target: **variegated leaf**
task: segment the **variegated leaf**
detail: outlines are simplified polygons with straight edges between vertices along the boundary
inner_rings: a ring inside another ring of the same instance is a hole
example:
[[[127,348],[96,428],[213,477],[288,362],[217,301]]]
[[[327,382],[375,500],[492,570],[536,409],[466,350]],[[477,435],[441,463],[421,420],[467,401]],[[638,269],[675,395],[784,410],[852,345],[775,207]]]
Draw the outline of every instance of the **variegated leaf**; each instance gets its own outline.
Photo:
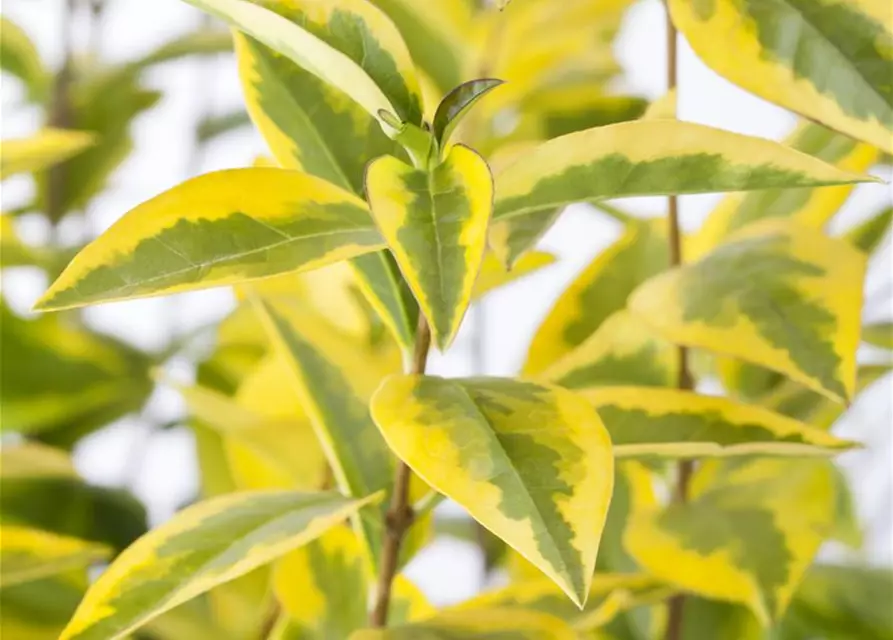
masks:
[[[94,136],[85,132],[56,129],[44,129],[33,136],[28,138],[2,140],[0,157],[0,179],[19,173],[31,173],[43,170],[72,157],[94,144]]]
[[[492,179],[486,162],[472,150],[456,144],[442,163],[427,171],[410,167],[394,157],[381,158],[370,165],[366,176],[367,197],[374,217],[431,327],[432,335],[440,349],[445,350],[453,340],[469,304],[477,275],[484,257],[487,229],[492,209],[493,195]]]
[[[586,402],[566,390],[506,379],[480,378],[453,380],[422,376],[392,376],[383,383],[371,401],[372,415],[392,450],[430,485],[464,507],[478,521],[517,550],[555,582],[579,607],[585,603],[612,489],[613,465],[609,439],[598,417]]]
[[[354,501],[335,493],[301,493],[281,491],[237,493],[199,503],[178,514],[175,518],[147,534],[122,553],[91,587],[60,640],[80,639],[114,640],[125,636],[160,614],[207,591],[217,585],[234,579],[314,539],[380,495]]]
[[[629,299],[630,310],[640,315],[663,336],[678,343],[714,351],[773,369],[837,400],[851,399],[855,388],[856,363],[865,257],[846,241],[829,238],[819,231],[782,221],[766,221],[741,230],[731,240],[697,262],[659,275],[638,288]]]
[[[805,187],[866,182],[874,178],[843,171],[774,142],[691,123],[671,120],[638,120],[572,133],[543,143],[496,174],[496,201],[494,207],[494,221],[502,220],[577,202],[589,202],[620,197],[752,190],[776,187]]]
[[[583,389],[607,385],[672,386],[678,377],[679,358],[678,347],[658,337],[644,321],[623,308],[607,318],[591,336],[544,371],[533,378],[573,389]]]
[[[666,224],[660,220],[636,222],[627,226],[620,239],[596,257],[590,264],[563,293],[537,331],[529,348],[523,371],[525,375],[537,375],[583,344],[613,314],[626,306],[627,298],[638,285],[666,269],[669,259]]]
[[[429,620],[411,625],[394,627],[388,629],[359,631],[350,636],[350,640],[516,640],[577,640],[578,636],[572,628],[558,618],[542,613],[511,609],[494,608],[473,611],[451,612],[444,612]]]
[[[555,263],[556,257],[552,254],[546,252],[532,251],[519,259],[510,269],[506,269],[504,263],[492,252],[486,253],[473,288],[472,299],[479,299],[492,291],[522,278],[527,275],[538,272],[544,268]]]
[[[274,640],[347,638],[353,632],[366,626],[368,620],[367,605],[370,577],[361,546],[351,530],[337,526],[315,541],[285,556],[277,565],[274,577],[274,589],[288,619],[282,625],[278,635],[273,633]],[[392,625],[415,621],[432,615],[434,610],[404,576],[398,576],[395,581],[389,621]]]
[[[669,4],[674,22],[704,63],[722,76],[761,97],[856,138],[893,153],[893,88],[887,70],[893,62],[893,25],[886,0],[774,0],[770,2],[755,0],[672,0]]]
[[[11,586],[0,589],[0,607],[3,613],[0,617],[0,637],[21,640],[57,640],[69,619],[76,609],[87,587],[86,571],[64,573],[48,579]]]
[[[14,22],[3,16],[0,20],[0,68],[21,80],[26,88],[28,99],[35,102],[39,101],[44,98],[50,85],[51,75],[45,67],[36,48],[25,32]]]
[[[862,328],[862,340],[867,343],[885,349],[893,349],[893,322],[888,321],[886,322],[879,322],[866,325]]]
[[[786,218],[810,226],[823,227],[840,208],[853,190],[854,184],[821,188],[771,189],[726,196],[711,213],[701,228],[686,245],[686,260],[697,259],[719,244],[731,234],[749,224],[769,218]],[[785,141],[786,145],[822,160],[842,170],[853,172],[863,172],[870,168],[879,156],[877,149],[868,144],[860,143],[817,124],[803,123]]]
[[[224,446],[234,478],[242,489],[284,489],[289,488],[312,490],[321,488],[326,476],[327,466],[314,434],[306,418],[298,413],[291,415],[266,415],[259,407],[249,408],[218,392],[199,386],[179,388],[192,416],[224,436]],[[269,395],[265,404],[270,409],[290,406],[287,395]],[[277,375],[271,387],[267,386],[264,391],[282,390],[284,367],[277,367],[271,370]]]
[[[756,455],[804,457],[809,455],[830,456],[856,445],[792,419],[755,406],[740,404],[721,397],[710,397],[675,389],[632,387],[602,387],[582,392],[582,396],[592,402],[611,436],[615,457],[659,456],[686,458]]]
[[[399,113],[397,109],[365,68],[360,65],[347,53],[341,51],[318,35],[280,15],[269,7],[287,11],[290,5],[269,0],[259,0],[255,2],[247,0],[185,0],[198,8],[224,20],[235,28],[291,60],[301,68],[337,88],[362,107],[380,123],[387,133],[393,129],[380,118],[379,112]],[[354,40],[353,44],[359,47],[359,41]]]
[[[391,18],[401,33],[410,51],[412,58],[444,93],[459,85],[464,78],[467,66],[467,50],[465,35],[471,26],[471,11],[466,0],[440,0],[435,3],[420,4],[414,0],[370,0]]]
[[[310,269],[382,248],[382,241],[362,200],[320,179],[294,171],[271,168],[254,168],[220,171],[189,180],[128,212],[102,235],[81,251],[39,302],[38,309],[53,310],[111,301],[164,294],[235,283],[301,269]]]
[[[634,516],[625,538],[627,548],[646,571],[663,580],[708,598],[737,602],[748,606],[765,626],[782,615],[806,569],[831,529],[835,506],[835,489],[829,462],[821,460],[769,460],[749,461],[743,459],[737,463],[709,464],[699,469],[692,481],[692,500]]]
[[[456,611],[469,611],[492,608],[513,608],[540,612],[555,616],[571,624],[579,630],[596,628],[607,622],[621,610],[631,608],[656,596],[666,596],[666,585],[660,581],[643,574],[608,574],[596,573],[593,578],[586,604],[582,611],[569,601],[552,581],[539,579],[516,582],[506,587],[481,594],[453,608]],[[601,617],[602,624],[592,624]]]
[[[0,571],[0,589],[50,577],[75,569],[80,569],[111,556],[111,549],[103,545],[26,527],[11,525],[0,525],[0,563],[3,567]]]
[[[379,490],[389,490],[393,480],[393,458],[372,419],[368,405],[369,399],[383,377],[399,369],[399,361],[363,356],[362,348],[329,325],[320,317],[301,308],[299,304],[281,300],[259,300],[257,306],[275,349],[285,361],[299,401],[310,419],[333,473],[336,484],[344,493],[360,497]],[[381,546],[385,504],[366,507],[354,521],[360,534],[364,552],[371,565],[376,565]],[[418,518],[403,547],[407,557],[422,545],[430,534],[430,518]],[[427,491],[427,487],[413,478],[410,488],[411,499],[417,500]]]

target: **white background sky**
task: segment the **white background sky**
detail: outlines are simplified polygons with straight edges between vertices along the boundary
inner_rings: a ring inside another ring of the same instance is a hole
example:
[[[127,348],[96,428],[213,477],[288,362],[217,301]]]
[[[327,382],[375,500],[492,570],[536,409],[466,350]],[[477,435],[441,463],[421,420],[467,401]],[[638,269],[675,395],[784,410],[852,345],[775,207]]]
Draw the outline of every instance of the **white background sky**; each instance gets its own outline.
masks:
[[[229,57],[164,65],[147,75],[147,84],[164,92],[164,98],[155,109],[137,120],[134,132],[136,151],[112,178],[111,188],[93,203],[88,216],[93,234],[103,230],[130,208],[197,173],[247,165],[265,148],[253,131],[245,129],[212,143],[199,158],[193,158],[193,128],[203,113],[227,113],[239,104],[240,94],[234,62]],[[513,374],[520,366],[531,336],[561,291],[594,256],[617,238],[620,228],[583,206],[570,209],[546,236],[540,246],[560,256],[559,263],[486,299],[484,371],[490,374]],[[153,522],[161,522],[197,490],[197,473],[192,440],[186,428],[148,436],[139,419],[128,419],[88,438],[77,450],[77,466],[90,481],[110,485],[128,483],[148,505]],[[843,455],[841,460],[854,478],[860,512],[871,525],[864,557],[883,564],[893,563],[893,496],[891,492],[893,389],[889,376],[857,402],[836,432],[866,442],[868,449]],[[680,42],[680,118],[752,135],[780,139],[796,124],[794,116],[732,86],[702,65],[684,42]],[[148,349],[162,348],[171,336],[223,316],[233,305],[228,290],[211,290],[172,297],[105,305],[88,311],[88,319],[98,327]],[[200,26],[201,14],[179,0],[109,0],[98,35],[102,60],[119,63],[142,55],[169,39]],[[664,91],[665,41],[663,9],[659,0],[642,0],[631,10],[617,45],[617,55],[628,73],[621,88],[652,99]],[[478,564],[472,548],[449,540],[436,543],[409,570],[436,602],[445,603],[470,595],[477,587]],[[2,0],[2,12],[26,29],[49,65],[60,63],[61,0]],[[25,136],[41,126],[41,112],[21,106],[21,88],[14,80],[4,79],[0,96],[3,138]],[[831,228],[843,228],[870,215],[892,198],[887,185],[861,185]],[[473,310],[455,347],[446,356],[434,355],[429,370],[446,376],[467,373],[472,369],[469,347],[476,319]],[[870,320],[889,318],[892,265],[889,237],[872,271],[866,292],[886,291],[885,302],[868,309]],[[47,284],[35,273],[4,274],[3,289],[16,310],[26,311]],[[709,195],[682,198],[682,218],[685,229],[695,229],[720,197]],[[160,389],[147,410],[162,421],[182,415],[183,406],[175,391]],[[4,208],[17,206],[33,188],[28,178],[9,180],[2,195]],[[643,215],[663,215],[663,199],[641,198],[624,202],[624,206]],[[84,51],[90,36],[86,11],[74,17],[75,46]],[[47,231],[38,219],[25,222],[26,237],[40,242]],[[73,226],[65,230],[72,238],[81,232]],[[183,362],[180,373],[189,374],[188,364]]]

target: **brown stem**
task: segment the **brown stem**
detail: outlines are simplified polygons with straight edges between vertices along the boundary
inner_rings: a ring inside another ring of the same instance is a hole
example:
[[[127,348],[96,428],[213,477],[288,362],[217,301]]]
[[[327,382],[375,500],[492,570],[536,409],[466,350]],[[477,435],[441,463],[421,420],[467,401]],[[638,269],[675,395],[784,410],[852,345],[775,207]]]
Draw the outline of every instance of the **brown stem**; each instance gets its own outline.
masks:
[[[409,500],[410,468],[404,463],[398,460],[391,503],[386,516],[386,528],[380,563],[380,567],[376,592],[376,602],[370,617],[370,625],[378,628],[385,627],[387,623],[393,581],[396,574],[400,550],[405,535],[413,520],[413,512]],[[421,374],[425,372],[431,337],[429,327],[423,315],[420,313],[413,358],[407,374]]]
[[[681,231],[679,221],[679,204],[677,196],[670,196],[668,200],[668,229],[670,261],[673,268],[683,264]],[[668,90],[676,90],[678,83],[678,64],[677,45],[678,35],[667,6],[666,11],[667,52],[667,64],[666,73]],[[680,594],[670,599],[668,620],[665,640],[682,640],[685,597]],[[693,471],[693,463],[687,460],[679,463],[674,501],[681,503],[687,502],[690,479]],[[687,347],[678,346],[678,366],[677,389],[688,390],[693,389],[693,381],[689,368]]]

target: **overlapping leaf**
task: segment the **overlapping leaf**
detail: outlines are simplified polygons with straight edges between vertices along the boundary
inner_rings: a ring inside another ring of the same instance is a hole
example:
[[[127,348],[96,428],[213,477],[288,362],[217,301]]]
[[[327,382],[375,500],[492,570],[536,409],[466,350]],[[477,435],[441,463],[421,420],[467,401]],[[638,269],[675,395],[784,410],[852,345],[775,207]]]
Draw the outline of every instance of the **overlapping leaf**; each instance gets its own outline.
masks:
[[[381,158],[370,165],[366,179],[367,195],[373,215],[431,327],[433,337],[441,349],[448,347],[456,333],[470,301],[477,275],[484,257],[487,229],[492,209],[493,195],[492,179],[486,162],[470,149],[456,144],[441,164],[428,171],[411,167],[392,157]]]
[[[675,384],[678,374],[678,348],[657,336],[643,320],[624,309],[608,317],[593,334],[566,355],[534,378],[574,389],[583,389],[605,385],[623,385],[670,386]]]
[[[889,232],[893,218],[893,206],[884,209],[857,225],[847,230],[845,234],[846,239],[867,254],[871,256]]]
[[[220,584],[238,577],[314,539],[370,501],[352,500],[334,493],[248,492],[233,494],[194,505],[143,537],[119,556],[88,592],[62,636],[62,640],[95,638],[105,640],[120,638],[164,612]]]
[[[0,306],[0,340],[4,346],[0,354],[0,362],[4,371],[14,371],[16,375],[4,375],[0,384],[0,399],[3,409],[2,431],[42,435],[48,442],[67,447],[80,437],[141,407],[151,391],[151,382],[148,376],[149,360],[145,355],[118,341],[91,332],[85,328],[68,326],[56,317],[43,317],[32,320],[24,320],[14,315],[4,306]]]
[[[383,376],[394,371],[381,368],[371,359],[358,358],[358,348],[319,317],[302,309],[299,305],[280,300],[259,300],[256,305],[275,349],[286,362],[289,375],[302,407],[308,416],[330,465],[338,487],[349,495],[361,497],[382,489],[387,490],[392,486],[392,461],[385,443],[374,424],[367,405],[369,398]],[[376,558],[381,546],[384,506],[373,504],[360,513],[359,526],[367,558]]]
[[[0,590],[0,606],[4,614],[0,617],[0,637],[26,640],[57,640],[81,599],[87,586],[86,571],[63,574],[52,578],[6,587]]]
[[[822,227],[835,215],[853,190],[854,184],[833,187],[788,189],[778,188],[726,196],[712,212],[700,229],[686,246],[686,260],[697,259],[720,243],[729,235],[749,224],[768,218],[786,218],[811,226]],[[862,172],[870,168],[879,156],[878,150],[870,145],[858,142],[813,123],[803,123],[785,141],[786,145],[820,159],[840,169],[852,172]]]
[[[855,388],[856,361],[865,257],[845,241],[829,238],[819,231],[781,221],[766,221],[740,231],[731,240],[697,262],[657,276],[638,288],[629,301],[630,309],[648,321],[662,336],[679,343],[699,347],[771,368],[837,400],[851,399]]]
[[[350,640],[461,640],[465,639],[486,640],[500,640],[510,638],[514,640],[575,640],[579,637],[572,628],[557,618],[543,613],[494,608],[477,611],[441,613],[429,620],[406,626],[399,626],[381,630],[367,630],[359,631],[350,636]]]
[[[613,484],[613,463],[608,436],[594,411],[581,399],[565,390],[505,379],[481,378],[454,380],[421,376],[394,376],[387,379],[372,398],[372,415],[392,450],[430,485],[463,506],[474,518],[512,546],[553,580],[578,606],[585,603]]]
[[[503,263],[491,252],[486,253],[475,283],[472,294],[473,299],[481,298],[490,292],[549,266],[556,261],[556,257],[550,253],[533,251],[520,258],[510,269],[506,269]]]
[[[0,573],[0,589],[11,586],[51,577],[75,569],[82,568],[108,557],[111,551],[108,547],[70,537],[57,535],[36,529],[24,527],[3,525],[0,529],[0,562],[2,566]]]
[[[807,187],[864,182],[872,179],[837,169],[819,160],[789,149],[777,143],[691,123],[669,120],[640,120],[586,130],[562,136],[539,145],[497,174],[494,220],[502,220],[572,203],[636,196],[753,190],[775,187]]]
[[[711,397],[674,389],[634,387],[601,387],[580,393],[592,402],[610,434],[616,457],[661,456],[687,458],[718,456],[762,455],[785,456],[832,455],[851,447],[854,443],[839,439],[823,431],[761,408],[737,403],[722,397]]]
[[[893,28],[887,3],[883,0],[862,0],[843,2],[835,0],[778,0],[771,2],[752,0],[712,0],[701,2],[672,0],[669,4],[674,22],[704,63],[722,76],[759,96],[851,136],[868,142],[889,152],[893,151],[893,89],[887,71],[893,62]]]
[[[57,129],[43,129],[30,138],[2,140],[2,156],[0,156],[0,178],[5,178],[15,174],[36,172],[47,168],[82,152],[94,143],[94,138],[90,133]]]
[[[275,591],[286,615],[277,639],[303,638],[307,640],[349,637],[351,633],[366,626],[368,620],[367,603],[369,588],[369,572],[358,540],[348,528],[336,527],[315,541],[285,556],[277,565],[274,577]],[[389,617],[390,624],[406,623],[426,617],[434,611],[415,588],[403,576],[398,576],[394,585],[394,596]]]
[[[186,0],[191,4],[228,22],[235,28],[291,60],[300,67],[337,88],[361,106],[375,118],[379,118],[379,111],[398,113],[396,108],[368,72],[347,53],[341,51],[319,35],[280,15],[275,10],[287,12],[291,5],[263,1],[256,4],[245,0]],[[353,40],[353,45],[360,48],[362,40]]]
[[[651,222],[638,222],[628,225],[620,239],[596,257],[590,264],[563,293],[537,331],[529,348],[523,371],[525,375],[536,375],[584,343],[611,315],[625,307],[629,295],[641,283],[664,270],[669,263],[668,246],[664,222],[656,220]]]
[[[761,460],[734,464],[706,465],[693,478],[691,502],[635,515],[626,534],[626,546],[643,568],[657,577],[708,598],[737,602],[748,606],[764,625],[779,618],[787,606],[799,582],[832,526],[835,498],[830,462],[819,460]]]
[[[363,201],[321,179],[293,171],[270,168],[254,168],[215,172],[189,180],[128,212],[100,237],[82,250],[36,306],[48,310],[230,284],[293,270],[313,268],[381,248],[381,241]]]
[[[651,600],[656,594],[660,600],[668,592],[663,582],[643,574],[604,574],[596,573],[591,584],[586,605],[582,611],[567,599],[556,585],[548,580],[539,579],[516,582],[504,588],[484,593],[455,607],[455,611],[469,611],[492,608],[515,608],[549,614],[568,622],[581,631],[593,629],[606,623],[621,610],[634,607],[643,602]]]
[[[44,66],[39,54],[36,48],[27,35],[17,24],[3,16],[0,20],[0,68],[21,80],[26,87],[28,99],[35,102],[44,98],[50,83],[50,75]]]

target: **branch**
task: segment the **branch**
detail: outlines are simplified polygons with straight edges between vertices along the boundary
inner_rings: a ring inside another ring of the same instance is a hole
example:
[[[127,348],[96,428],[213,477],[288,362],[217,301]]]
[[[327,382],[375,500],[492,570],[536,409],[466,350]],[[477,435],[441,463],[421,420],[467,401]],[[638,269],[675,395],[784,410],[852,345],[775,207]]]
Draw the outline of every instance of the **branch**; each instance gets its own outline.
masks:
[[[405,535],[412,523],[414,514],[409,500],[409,488],[411,472],[406,464],[398,460],[391,504],[386,515],[386,528],[376,593],[376,603],[369,620],[373,627],[381,628],[386,626],[389,611],[393,581],[396,574],[400,549]],[[420,311],[414,354],[407,374],[424,374],[430,345],[430,330],[424,316]]]

